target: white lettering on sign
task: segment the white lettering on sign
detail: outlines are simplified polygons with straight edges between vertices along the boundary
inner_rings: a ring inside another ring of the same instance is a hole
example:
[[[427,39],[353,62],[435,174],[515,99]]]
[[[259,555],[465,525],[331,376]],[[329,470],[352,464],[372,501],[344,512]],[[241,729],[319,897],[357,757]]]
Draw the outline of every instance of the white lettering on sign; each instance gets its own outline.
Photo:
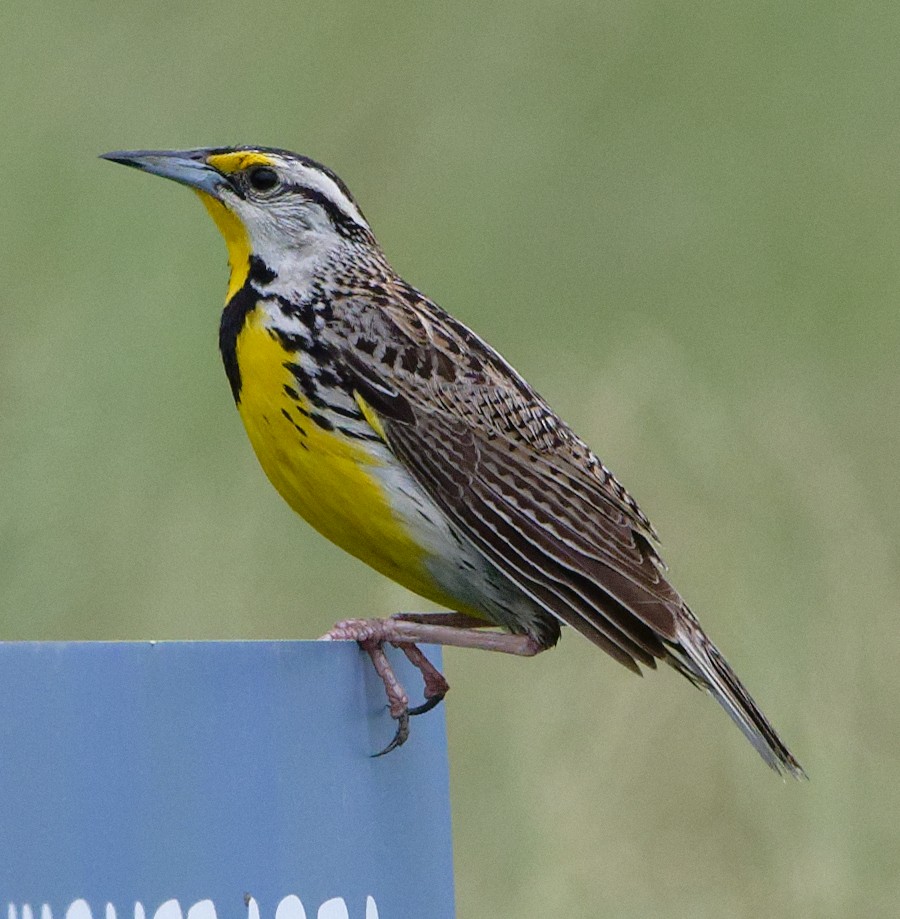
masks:
[[[319,908],[317,919],[349,919],[347,908],[343,898],[333,898],[322,904]]]
[[[281,900],[276,908],[275,919],[307,919],[306,913],[302,903],[297,895],[289,895]],[[249,912],[252,902],[255,906],[255,901],[251,900],[248,904],[248,919],[258,919],[258,909],[254,910],[255,915],[251,916]]]
[[[315,913],[308,914],[300,898],[292,894],[283,898],[276,907],[274,919],[314,919],[347,919],[357,916],[361,919],[379,919],[378,909],[374,898],[370,894],[366,899],[364,916],[351,913],[343,897],[333,897],[319,905]],[[199,901],[190,906],[185,913],[178,899],[170,899],[159,905],[152,914],[152,919],[185,919],[218,919],[214,902],[209,899]],[[65,919],[94,919],[92,908],[86,900],[78,899],[69,904],[65,911]],[[7,919],[35,919],[35,911],[31,904],[8,903]],[[262,919],[257,901],[251,896],[246,898],[247,919]],[[102,910],[98,909],[98,919],[119,919],[115,905],[107,902]],[[146,919],[147,914],[141,901],[135,901],[133,909],[133,919]],[[51,907],[45,903],[40,907],[40,919],[53,919]],[[122,919],[131,919],[127,912],[123,910]]]

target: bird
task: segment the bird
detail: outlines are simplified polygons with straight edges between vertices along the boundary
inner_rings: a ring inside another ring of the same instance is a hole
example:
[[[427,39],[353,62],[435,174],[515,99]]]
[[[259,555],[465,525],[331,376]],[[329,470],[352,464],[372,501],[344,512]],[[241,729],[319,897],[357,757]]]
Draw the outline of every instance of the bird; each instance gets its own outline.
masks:
[[[443,700],[449,684],[417,646],[424,642],[532,656],[555,646],[567,625],[637,675],[663,661],[719,702],[769,767],[782,776],[806,777],[803,769],[670,582],[653,525],[618,479],[522,376],[491,346],[394,271],[355,198],[337,173],[313,159],[273,147],[233,146],[182,150],[140,150],[105,153],[102,158],[183,184],[196,192],[226,241],[230,277],[219,328],[219,347],[231,393],[261,467],[289,506],[328,539],[392,580],[447,609],[444,613],[398,613],[382,619],[343,619],[323,638],[356,641],[368,654],[384,685],[396,732],[381,756],[407,741],[411,715],[423,714]],[[384,650],[387,644],[400,649],[422,674],[425,702],[413,708]]]

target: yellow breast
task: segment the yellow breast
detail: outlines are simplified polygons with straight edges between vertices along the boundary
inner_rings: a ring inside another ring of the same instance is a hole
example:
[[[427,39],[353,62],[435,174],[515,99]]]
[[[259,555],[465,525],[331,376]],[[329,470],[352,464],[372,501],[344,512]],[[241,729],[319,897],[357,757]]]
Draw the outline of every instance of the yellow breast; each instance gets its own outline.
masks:
[[[239,411],[256,455],[267,476],[286,502],[324,536],[377,570],[415,592],[444,605],[453,606],[453,600],[441,592],[425,566],[426,553],[393,510],[390,496],[377,473],[391,459],[385,448],[350,438],[335,429],[328,430],[309,417],[318,411],[296,391],[296,380],[284,364],[297,360],[267,327],[260,306],[249,313],[237,340],[236,354],[241,380]]]

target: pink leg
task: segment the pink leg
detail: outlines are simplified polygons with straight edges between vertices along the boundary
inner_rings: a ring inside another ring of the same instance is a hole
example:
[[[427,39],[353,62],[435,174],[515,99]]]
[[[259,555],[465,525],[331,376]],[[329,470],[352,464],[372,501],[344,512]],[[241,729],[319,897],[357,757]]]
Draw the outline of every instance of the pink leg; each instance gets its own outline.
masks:
[[[474,619],[475,628],[471,627],[472,617],[452,614],[438,614],[440,625],[433,620],[422,622],[417,619],[428,614],[405,614],[387,619],[360,619],[340,621],[321,640],[355,640],[369,655],[385,687],[392,717],[398,721],[397,731],[391,743],[377,755],[382,755],[403,744],[409,734],[409,715],[425,713],[439,703],[449,687],[445,679],[415,645],[420,642],[467,648],[477,648],[524,656],[532,656],[545,649],[531,636],[477,630],[489,624]],[[398,647],[421,672],[425,683],[426,703],[409,711],[408,698],[383,651],[385,642]],[[463,622],[470,627],[460,627]]]
[[[396,621],[404,621],[425,624],[444,625],[459,628],[497,628],[494,624],[486,620],[458,612],[431,612],[427,613],[403,612],[394,614],[389,619]]]
[[[444,676],[440,673],[415,644],[403,643],[396,643],[395,647],[403,651],[410,662],[422,673],[425,685],[424,692],[426,702],[407,711],[411,717],[423,714],[431,710],[441,702],[449,689],[449,685]]]

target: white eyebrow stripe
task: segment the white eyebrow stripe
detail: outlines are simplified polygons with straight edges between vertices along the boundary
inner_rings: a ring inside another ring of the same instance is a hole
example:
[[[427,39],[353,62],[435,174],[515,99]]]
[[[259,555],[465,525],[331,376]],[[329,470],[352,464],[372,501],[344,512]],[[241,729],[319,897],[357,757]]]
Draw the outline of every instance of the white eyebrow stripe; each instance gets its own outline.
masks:
[[[290,180],[319,192],[335,204],[351,221],[367,229],[371,229],[356,206],[339,187],[335,181],[317,169],[301,164],[291,164],[288,171]]]

